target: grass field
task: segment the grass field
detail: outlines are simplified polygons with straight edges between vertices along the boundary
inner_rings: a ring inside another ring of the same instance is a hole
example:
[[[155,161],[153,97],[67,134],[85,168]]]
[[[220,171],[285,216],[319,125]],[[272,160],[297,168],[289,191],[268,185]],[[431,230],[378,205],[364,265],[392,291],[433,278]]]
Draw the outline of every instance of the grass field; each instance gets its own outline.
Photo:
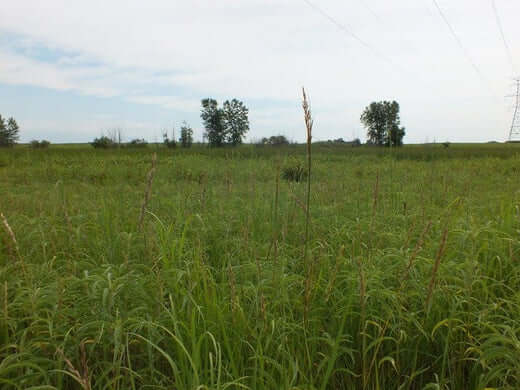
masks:
[[[310,203],[310,238],[305,252],[306,184],[280,180],[284,168],[306,162],[304,146],[225,149],[216,150],[199,147],[186,150],[149,147],[141,150],[95,150],[87,146],[0,150],[0,211],[5,216],[0,225],[0,389],[517,389],[520,382],[520,145],[488,144],[484,145],[406,146],[397,150],[319,145],[313,149]],[[148,177],[154,152],[158,159],[153,177]]]

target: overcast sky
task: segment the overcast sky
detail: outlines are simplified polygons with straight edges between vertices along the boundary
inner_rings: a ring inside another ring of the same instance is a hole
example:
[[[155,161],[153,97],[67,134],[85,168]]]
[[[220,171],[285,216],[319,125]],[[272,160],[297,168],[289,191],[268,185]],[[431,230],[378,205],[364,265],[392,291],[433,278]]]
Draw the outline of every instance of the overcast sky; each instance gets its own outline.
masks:
[[[121,128],[126,139],[144,137],[150,141],[161,140],[162,128],[179,127],[184,119],[195,129],[196,138],[201,139],[200,99],[211,96],[219,100],[238,98],[250,108],[250,129],[247,139],[253,140],[274,134],[283,134],[292,140],[303,141],[305,134],[301,109],[301,85],[305,86],[310,96],[315,120],[314,139],[366,137],[359,120],[363,108],[374,100],[395,99],[401,104],[401,120],[407,131],[405,143],[505,140],[512,115],[512,100],[504,97],[513,92],[512,77],[520,64],[520,0],[494,0],[511,58],[511,62],[501,35],[491,0],[436,0],[456,35],[450,30],[432,0],[305,0],[9,0],[0,0],[0,115],[16,117],[20,125],[22,141],[45,138],[55,142],[87,142],[112,128]]]

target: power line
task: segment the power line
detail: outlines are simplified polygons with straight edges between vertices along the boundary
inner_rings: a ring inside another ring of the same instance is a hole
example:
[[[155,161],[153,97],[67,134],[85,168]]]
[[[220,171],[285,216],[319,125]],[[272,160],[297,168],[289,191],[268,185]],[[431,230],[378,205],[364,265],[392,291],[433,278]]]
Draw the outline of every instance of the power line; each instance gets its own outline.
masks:
[[[482,81],[486,81],[485,80],[480,70],[475,62],[471,56],[462,43],[460,39],[444,13],[436,0],[432,0],[440,15],[443,20],[448,27],[453,37],[471,65]]]
[[[359,1],[363,6],[377,21],[381,26],[385,25],[388,30],[388,28],[392,29],[395,29],[395,23],[391,23],[391,21],[387,18],[383,18],[368,4],[366,0],[359,0]],[[399,38],[404,42],[411,48],[415,48],[415,45],[401,33],[400,35],[399,33]]]
[[[309,0],[303,0],[307,5],[320,14],[329,21],[342,31],[348,35],[359,43],[366,48],[374,53],[374,54],[395,67],[402,69],[395,63],[389,58],[383,54],[376,48],[365,41],[356,34],[352,29],[352,28],[339,22],[339,21],[327,13]]]
[[[365,0],[359,0],[370,14],[376,19],[377,19],[379,23],[383,23],[383,19],[371,8]]]
[[[515,73],[516,69],[511,52],[510,48],[507,42],[504,31],[498,11],[496,7],[496,3],[495,0],[492,0],[492,6],[497,24],[506,52],[506,54],[511,65],[513,74]]]

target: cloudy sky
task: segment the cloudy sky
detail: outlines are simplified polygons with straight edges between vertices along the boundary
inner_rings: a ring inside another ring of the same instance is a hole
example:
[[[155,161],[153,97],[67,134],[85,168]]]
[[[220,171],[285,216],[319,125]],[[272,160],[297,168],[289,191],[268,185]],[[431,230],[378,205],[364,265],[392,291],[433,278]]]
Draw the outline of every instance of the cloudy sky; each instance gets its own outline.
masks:
[[[21,126],[22,141],[45,138],[55,142],[86,142],[113,128],[121,128],[126,139],[143,137],[151,141],[160,140],[163,128],[179,127],[184,119],[194,128],[196,138],[201,138],[200,99],[211,96],[221,101],[232,98],[243,100],[250,110],[251,128],[248,141],[278,133],[300,142],[305,136],[300,101],[301,85],[309,91],[315,119],[315,139],[365,137],[359,118],[364,107],[373,100],[396,99],[401,105],[401,121],[408,131],[404,142],[456,142],[502,140],[506,138],[512,115],[512,100],[504,97],[513,92],[511,79],[520,66],[520,0],[495,0],[495,14],[492,0],[436,0],[443,15],[432,0],[51,0],[0,0],[0,115],[15,117]],[[504,44],[496,14],[503,30]]]

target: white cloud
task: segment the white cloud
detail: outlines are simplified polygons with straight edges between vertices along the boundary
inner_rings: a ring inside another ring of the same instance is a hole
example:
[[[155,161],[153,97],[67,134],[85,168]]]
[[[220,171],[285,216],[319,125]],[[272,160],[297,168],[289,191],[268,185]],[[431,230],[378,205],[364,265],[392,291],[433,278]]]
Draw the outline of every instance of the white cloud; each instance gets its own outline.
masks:
[[[179,97],[173,96],[131,96],[126,98],[128,101],[136,103],[152,105],[158,105],[170,109],[174,109],[179,111],[190,112],[197,112],[200,108],[200,103],[198,99],[187,99]]]
[[[5,51],[0,51],[0,62],[2,65],[2,72],[0,72],[0,83],[16,85],[29,85],[65,91],[74,91],[89,95],[104,97],[109,97],[118,95],[118,91],[112,87],[104,85],[102,78],[106,76],[107,72],[98,69],[76,68],[68,68],[58,65],[34,60],[30,58]]]

